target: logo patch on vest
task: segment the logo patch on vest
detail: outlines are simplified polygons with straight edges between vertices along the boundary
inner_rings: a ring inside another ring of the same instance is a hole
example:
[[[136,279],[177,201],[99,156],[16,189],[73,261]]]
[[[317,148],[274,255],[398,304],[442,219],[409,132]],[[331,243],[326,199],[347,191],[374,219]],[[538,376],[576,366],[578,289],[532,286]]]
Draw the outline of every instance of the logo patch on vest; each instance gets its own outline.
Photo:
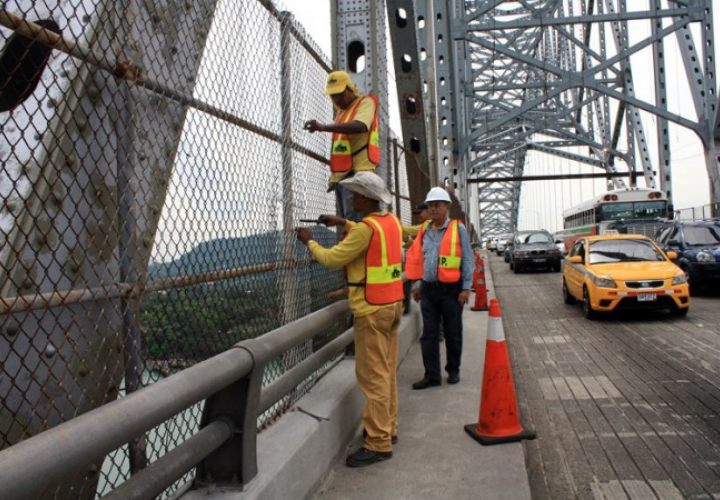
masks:
[[[348,151],[348,148],[343,144],[337,144],[334,149],[334,153],[335,152],[343,153]]]

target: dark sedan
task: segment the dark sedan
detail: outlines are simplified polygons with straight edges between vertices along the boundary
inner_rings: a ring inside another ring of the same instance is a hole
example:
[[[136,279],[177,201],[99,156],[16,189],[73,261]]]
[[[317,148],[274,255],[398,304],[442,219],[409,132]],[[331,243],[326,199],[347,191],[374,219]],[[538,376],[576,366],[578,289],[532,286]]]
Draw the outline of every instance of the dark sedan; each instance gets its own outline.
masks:
[[[720,286],[720,221],[714,220],[712,221],[676,221],[668,224],[659,230],[655,240],[664,251],[675,251],[679,257],[674,261],[686,274],[692,291],[697,291],[712,286],[716,287]]]
[[[551,234],[546,231],[539,230],[537,231],[520,231],[516,233],[513,241],[512,250],[510,253],[510,269],[517,273],[524,269],[537,268],[542,268],[552,270],[556,272],[560,271],[561,267],[562,253],[556,246]]]

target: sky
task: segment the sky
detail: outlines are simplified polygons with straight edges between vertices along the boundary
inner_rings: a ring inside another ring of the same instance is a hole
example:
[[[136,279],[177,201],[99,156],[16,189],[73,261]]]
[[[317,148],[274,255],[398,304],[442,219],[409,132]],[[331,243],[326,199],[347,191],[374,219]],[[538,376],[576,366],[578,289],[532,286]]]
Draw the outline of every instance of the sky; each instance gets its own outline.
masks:
[[[519,229],[542,227],[551,231],[561,229],[561,215],[563,210],[606,190],[605,180],[591,181],[529,182],[523,185],[519,214]],[[708,177],[701,143],[694,132],[670,123],[669,128],[675,209],[699,206],[709,203],[709,192]],[[331,54],[330,0],[286,0],[278,6],[293,13],[309,34],[327,54]],[[597,172],[597,169],[531,152],[525,167],[526,175]],[[645,100],[653,101],[653,82],[643,83],[643,75],[652,74],[651,52],[646,49],[632,60],[637,95]],[[689,96],[687,84],[680,81],[668,81],[668,100],[671,111],[696,119],[687,115]],[[666,52],[667,73],[671,76],[682,73],[682,62],[674,45],[674,37],[669,37]],[[653,146],[650,153],[657,171],[657,163],[654,142],[656,124],[654,116],[643,112],[644,129]],[[399,122],[396,111],[391,117],[391,128],[399,132]],[[639,22],[631,26],[631,44],[633,35],[642,36],[642,27],[638,29]],[[715,33],[720,25],[720,8],[714,8]],[[397,107],[393,101],[391,110]],[[696,36],[696,44],[701,40]]]

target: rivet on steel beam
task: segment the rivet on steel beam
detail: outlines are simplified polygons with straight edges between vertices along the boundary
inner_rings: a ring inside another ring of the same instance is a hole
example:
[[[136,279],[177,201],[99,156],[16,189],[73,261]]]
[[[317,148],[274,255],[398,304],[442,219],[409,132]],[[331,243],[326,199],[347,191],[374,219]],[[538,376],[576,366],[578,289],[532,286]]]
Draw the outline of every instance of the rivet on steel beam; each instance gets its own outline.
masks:
[[[55,346],[51,344],[48,344],[45,349],[44,353],[46,357],[50,358],[56,355],[57,354],[57,350]]]

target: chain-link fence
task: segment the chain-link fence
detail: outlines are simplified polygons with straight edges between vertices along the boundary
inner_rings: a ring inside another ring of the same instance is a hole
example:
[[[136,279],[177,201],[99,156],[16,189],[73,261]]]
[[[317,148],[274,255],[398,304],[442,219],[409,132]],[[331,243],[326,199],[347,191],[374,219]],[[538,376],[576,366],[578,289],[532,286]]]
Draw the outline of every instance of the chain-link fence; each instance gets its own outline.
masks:
[[[9,0],[0,9],[2,48],[0,59],[0,275],[0,448],[5,448],[222,351],[241,340],[258,336],[331,303],[330,293],[343,285],[342,274],[313,263],[293,232],[299,220],[335,212],[334,194],[327,192],[329,135],[304,132],[304,120],[332,121],[332,107],[322,93],[330,64],[292,18],[266,0],[141,1],[125,0]],[[199,404],[66,481],[47,498],[93,498],[111,489],[197,431],[202,409]],[[394,208],[405,224],[410,222],[409,186],[402,146],[386,136],[388,166],[381,171],[397,194]],[[289,351],[266,370],[266,384],[318,348],[318,341]],[[276,418],[311,386],[312,379],[260,417],[260,428]],[[314,238],[327,247],[335,243],[336,234],[316,225]],[[338,335],[341,325],[323,336],[326,341]]]

